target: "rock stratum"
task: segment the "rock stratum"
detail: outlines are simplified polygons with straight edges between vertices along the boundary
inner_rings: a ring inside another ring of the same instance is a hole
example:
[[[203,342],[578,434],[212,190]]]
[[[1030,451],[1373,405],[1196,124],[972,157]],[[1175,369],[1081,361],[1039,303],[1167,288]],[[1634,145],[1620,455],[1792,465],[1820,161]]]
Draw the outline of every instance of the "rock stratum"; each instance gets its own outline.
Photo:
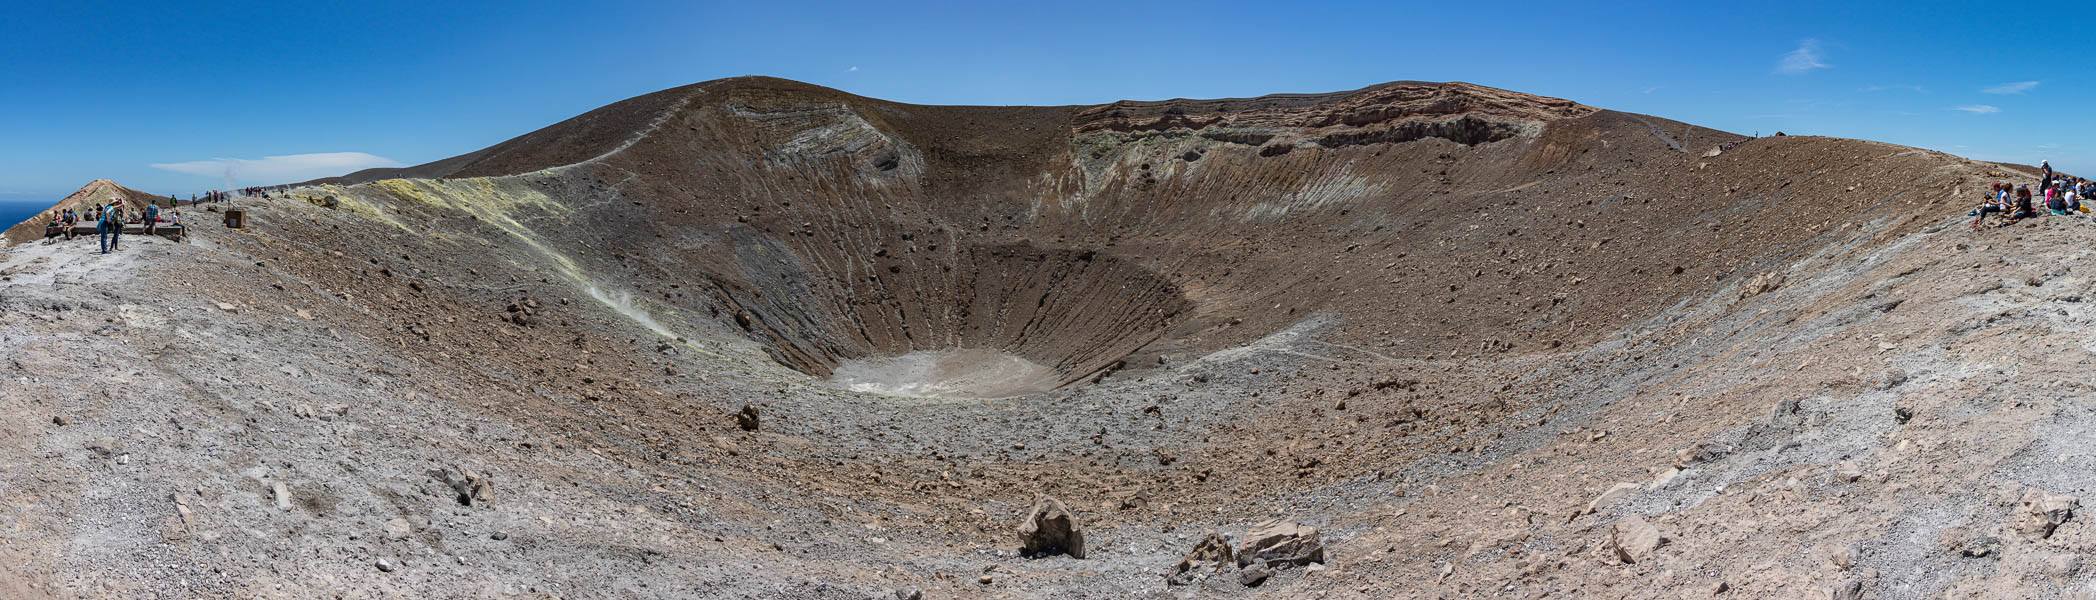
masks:
[[[239,200],[250,228],[196,227],[186,244],[142,236],[108,257],[79,242],[17,242],[0,259],[0,424],[0,594],[9,597],[363,597],[762,598],[1639,596],[1663,589],[1754,597],[2047,597],[2086,592],[2096,529],[2074,513],[2096,479],[2088,452],[2088,278],[2074,273],[2084,217],[2051,217],[1974,231],[1959,217],[1989,181],[2036,179],[2028,169],[1866,141],[1800,136],[1757,138],[1464,83],[1395,82],[1348,92],[1059,107],[909,106],[783,80],[747,76],[638,96],[458,158],[309,182],[280,198]]]

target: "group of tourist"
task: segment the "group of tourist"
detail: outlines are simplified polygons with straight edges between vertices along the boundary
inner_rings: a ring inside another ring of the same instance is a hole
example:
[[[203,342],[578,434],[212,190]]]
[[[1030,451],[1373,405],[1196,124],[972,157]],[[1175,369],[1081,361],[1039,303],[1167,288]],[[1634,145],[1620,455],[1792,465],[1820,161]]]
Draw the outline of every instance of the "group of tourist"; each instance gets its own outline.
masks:
[[[126,225],[142,225],[144,234],[155,235],[162,225],[179,227],[183,224],[179,210],[174,209],[171,197],[169,210],[164,216],[156,202],[148,202],[142,211],[134,211],[127,209],[119,198],[111,197],[107,205],[96,205],[90,210],[77,211],[73,209],[54,211],[49,226],[57,229],[60,235],[69,240],[75,236],[74,228],[84,221],[92,221],[99,235],[101,252],[105,254],[119,249],[120,238]]]
[[[254,186],[243,188],[233,191],[224,191],[214,190],[206,192],[200,196],[192,193],[191,204],[193,207],[200,202],[223,202],[234,197],[252,197],[257,196],[268,197],[271,192],[280,192],[288,189],[293,186],[285,185],[278,185],[274,186]]]
[[[2046,162],[2041,163],[2042,174],[2039,191],[2033,192],[2027,184],[2014,185],[2003,182],[1992,183],[1986,202],[1967,215],[1976,217],[1971,226],[1978,227],[1991,215],[2002,215],[2001,225],[2009,225],[2026,218],[2038,216],[2042,210],[2053,215],[2066,215],[2092,211],[2082,203],[2096,192],[2096,184],[2081,178],[2061,176]]]

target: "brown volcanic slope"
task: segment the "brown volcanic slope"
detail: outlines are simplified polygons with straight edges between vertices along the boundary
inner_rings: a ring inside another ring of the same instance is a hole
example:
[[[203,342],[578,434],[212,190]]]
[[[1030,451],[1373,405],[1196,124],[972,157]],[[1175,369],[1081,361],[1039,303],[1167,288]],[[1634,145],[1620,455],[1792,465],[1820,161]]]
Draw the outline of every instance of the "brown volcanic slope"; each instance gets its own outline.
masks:
[[[274,203],[248,203],[250,230],[197,229],[189,245],[151,239],[112,258],[61,243],[21,245],[0,255],[0,424],[19,433],[0,443],[0,596],[254,596],[873,597],[916,586],[928,597],[1628,597],[1666,588],[1757,597],[2055,596],[2090,585],[2075,556],[2096,549],[2096,526],[2026,514],[2096,490],[2080,439],[2088,439],[2086,278],[2074,274],[2079,216],[1969,232],[1956,215],[1988,179],[2030,180],[2025,170],[1873,142],[1811,137],[1753,138],[1474,85],[1401,82],[1338,93],[1060,107],[931,107],[891,103],[778,79],[740,77],[647,94],[452,160],[315,182]],[[1277,516],[1322,528],[1327,569],[1287,568],[1259,587],[1243,587],[1234,568],[1185,588],[1162,577],[1209,530],[1232,536]],[[913,351],[965,351],[956,380],[986,379],[1016,356],[1048,370],[1038,392],[1011,398],[919,397],[847,390],[822,379],[839,368],[909,385]],[[1087,558],[1017,556],[1013,530],[1037,491],[1063,499],[1086,526]],[[444,477],[469,469],[493,481],[492,501],[461,503]],[[729,415],[747,404],[763,415],[754,431]]]
[[[1675,157],[1740,137],[1686,125],[1465,84],[1394,83],[1343,93],[1203,101],[1127,102],[1095,107],[925,107],[883,102],[775,79],[745,77],[640,96],[469,155],[402,170],[353,174],[348,181],[403,174],[455,177],[521,175],[623,150],[563,174],[640,204],[600,202],[571,207],[569,235],[610,252],[636,277],[687,281],[698,290],[672,293],[670,301],[728,317],[741,315],[780,362],[820,376],[842,359],[948,347],[1000,349],[1051,365],[1073,382],[1132,359],[1141,362],[1238,345],[1316,312],[1357,315],[1398,328],[1374,335],[1405,340],[1405,355],[1430,356],[1487,343],[1495,349],[1539,350],[1619,323],[1624,312],[1612,302],[1567,303],[1536,291],[1539,280],[1554,293],[1585,279],[1628,292],[1614,301],[1661,302],[1738,267],[1749,257],[1713,251],[1724,240],[1684,226],[1665,238],[1639,234],[1656,218],[1681,219],[1651,207],[1690,205],[1695,173],[1637,168],[1637,156]],[[1603,198],[1566,211],[1550,194],[1626,187],[1630,178],[1646,179],[1640,187],[1684,189],[1664,198]],[[1727,233],[1778,247],[1810,230],[1739,223]],[[722,249],[665,247],[658,236],[719,235]],[[1513,255],[1499,239],[1525,235],[1560,245]],[[1812,198],[1788,192],[1766,201],[1769,209],[1803,211]],[[1468,322],[1460,339],[1445,337],[1452,319]]]

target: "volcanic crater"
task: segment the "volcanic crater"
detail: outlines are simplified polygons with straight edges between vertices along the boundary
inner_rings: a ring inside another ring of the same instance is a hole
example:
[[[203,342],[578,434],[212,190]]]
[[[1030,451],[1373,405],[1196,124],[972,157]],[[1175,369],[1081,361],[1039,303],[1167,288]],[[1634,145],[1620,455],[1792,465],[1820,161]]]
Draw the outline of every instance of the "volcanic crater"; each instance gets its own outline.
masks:
[[[1872,142],[1808,136],[1756,137],[1466,83],[1393,82],[1345,92],[1051,107],[920,106],[773,78],[742,76],[644,94],[474,152],[413,167],[363,171],[189,212],[186,242],[139,238],[109,257],[18,227],[0,261],[0,424],[20,433],[0,441],[0,596],[189,596],[930,597],[1629,597],[1660,589],[1715,589],[1746,596],[1931,596],[1961,589],[2053,596],[2096,575],[2047,561],[2096,546],[2096,527],[2064,516],[2090,480],[2062,440],[2084,439],[2087,313],[2072,216],[1976,230],[1957,217],[1988,181],[2036,178],[2033,169]],[[199,210],[245,209],[249,227],[227,230]],[[1995,364],[2040,345],[2046,359]],[[98,180],[81,197],[124,191]]]

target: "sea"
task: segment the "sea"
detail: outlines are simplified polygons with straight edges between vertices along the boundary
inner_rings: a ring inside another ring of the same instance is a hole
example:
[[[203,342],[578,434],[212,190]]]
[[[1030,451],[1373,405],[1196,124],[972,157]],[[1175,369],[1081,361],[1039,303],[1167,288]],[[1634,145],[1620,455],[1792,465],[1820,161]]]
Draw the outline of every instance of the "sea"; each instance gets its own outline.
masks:
[[[51,206],[52,202],[47,200],[28,202],[0,201],[0,229],[5,229],[30,218]]]

